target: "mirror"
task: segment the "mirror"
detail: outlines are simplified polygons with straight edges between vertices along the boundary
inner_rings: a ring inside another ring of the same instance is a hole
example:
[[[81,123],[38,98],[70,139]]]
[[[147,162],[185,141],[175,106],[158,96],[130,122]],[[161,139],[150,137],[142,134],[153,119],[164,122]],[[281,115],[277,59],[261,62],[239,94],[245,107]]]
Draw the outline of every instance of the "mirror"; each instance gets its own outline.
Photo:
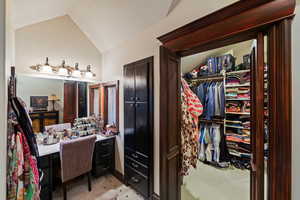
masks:
[[[70,81],[56,79],[35,77],[30,76],[21,75],[17,77],[17,96],[21,98],[26,104],[29,110],[31,120],[32,120],[33,129],[35,133],[43,132],[46,126],[57,124],[67,123],[68,122],[73,123],[76,117],[87,117],[87,83],[82,82]]]
[[[107,126],[111,126],[116,127],[117,130],[119,130],[119,81],[111,81],[113,82],[108,82],[89,86],[90,109],[90,115],[94,114],[96,116],[100,116],[100,117],[103,121],[103,128]]]

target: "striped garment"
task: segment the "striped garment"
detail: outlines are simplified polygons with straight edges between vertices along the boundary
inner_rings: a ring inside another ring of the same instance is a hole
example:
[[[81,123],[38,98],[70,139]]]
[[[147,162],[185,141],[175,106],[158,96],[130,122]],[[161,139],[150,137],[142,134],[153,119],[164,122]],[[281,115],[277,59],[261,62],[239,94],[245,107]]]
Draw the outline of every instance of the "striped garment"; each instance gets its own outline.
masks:
[[[188,110],[191,114],[195,121],[198,122],[198,118],[203,112],[203,106],[200,101],[196,94],[193,93],[193,92],[188,85],[186,81],[182,78],[181,80],[183,91],[184,95],[185,93],[188,109]]]

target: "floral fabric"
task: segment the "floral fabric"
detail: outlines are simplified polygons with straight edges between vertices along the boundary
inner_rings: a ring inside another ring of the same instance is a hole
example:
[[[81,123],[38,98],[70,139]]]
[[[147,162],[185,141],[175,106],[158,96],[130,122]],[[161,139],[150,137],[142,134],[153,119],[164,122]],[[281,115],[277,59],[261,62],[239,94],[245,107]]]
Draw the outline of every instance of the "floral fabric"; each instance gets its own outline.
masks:
[[[198,98],[190,89],[185,80],[182,80],[181,104],[182,108],[181,136],[181,175],[186,176],[189,174],[189,169],[192,167],[196,168],[197,164],[198,154],[199,143],[198,136],[199,138],[198,129],[198,117],[202,114],[203,110],[203,106]]]
[[[15,126],[16,133],[12,134],[10,142],[8,148],[8,161],[7,184],[7,200],[40,200],[39,193],[40,195],[39,182],[39,175],[37,166],[37,162],[35,157],[31,155],[29,146],[26,138],[24,134],[18,126]]]

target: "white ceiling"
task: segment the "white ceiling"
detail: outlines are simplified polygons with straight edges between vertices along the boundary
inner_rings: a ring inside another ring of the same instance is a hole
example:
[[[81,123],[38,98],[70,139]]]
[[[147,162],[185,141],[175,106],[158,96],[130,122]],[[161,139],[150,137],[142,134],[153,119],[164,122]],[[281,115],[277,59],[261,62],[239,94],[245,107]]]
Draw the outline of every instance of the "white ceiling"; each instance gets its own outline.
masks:
[[[181,9],[192,9],[185,6],[192,6],[204,15],[211,12],[216,9],[216,5],[223,7],[238,0],[218,0],[208,1],[206,5],[200,2],[202,0],[12,0],[13,7],[12,14],[13,26],[17,29],[60,16],[69,15],[71,18],[94,44],[100,52],[104,52],[125,41],[128,41],[151,26],[159,22],[168,16],[173,17],[172,14],[176,12],[176,18],[185,17],[186,10],[184,11]],[[180,13],[183,13],[181,17]]]
[[[80,28],[89,38],[101,52],[105,51],[124,41],[129,39],[138,33],[157,22],[168,15],[174,8],[180,0],[98,0],[17,0],[13,0],[13,11],[12,16],[13,20],[13,24],[16,29],[60,16],[69,15]]]

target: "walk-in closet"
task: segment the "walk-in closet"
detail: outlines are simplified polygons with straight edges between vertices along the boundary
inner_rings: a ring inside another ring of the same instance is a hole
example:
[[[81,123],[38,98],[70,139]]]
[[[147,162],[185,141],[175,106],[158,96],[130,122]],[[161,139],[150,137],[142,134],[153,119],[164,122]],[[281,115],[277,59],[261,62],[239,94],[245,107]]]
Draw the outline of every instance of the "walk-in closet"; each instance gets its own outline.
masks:
[[[183,177],[183,183],[181,187],[181,197],[185,200],[207,199],[230,200],[245,200],[250,199],[250,178],[253,138],[253,129],[251,125],[251,108],[252,101],[251,94],[253,89],[251,85],[253,70],[257,45],[257,40],[250,40],[227,46],[186,57],[181,60],[181,90],[182,122],[181,127],[182,147],[181,173]],[[265,60],[264,73],[264,95],[265,139],[264,143],[265,163],[267,163],[268,151],[268,128],[267,124],[268,110],[268,66]],[[267,48],[264,52],[267,58]],[[190,122],[194,126],[189,126]],[[267,170],[265,174],[267,178]]]

